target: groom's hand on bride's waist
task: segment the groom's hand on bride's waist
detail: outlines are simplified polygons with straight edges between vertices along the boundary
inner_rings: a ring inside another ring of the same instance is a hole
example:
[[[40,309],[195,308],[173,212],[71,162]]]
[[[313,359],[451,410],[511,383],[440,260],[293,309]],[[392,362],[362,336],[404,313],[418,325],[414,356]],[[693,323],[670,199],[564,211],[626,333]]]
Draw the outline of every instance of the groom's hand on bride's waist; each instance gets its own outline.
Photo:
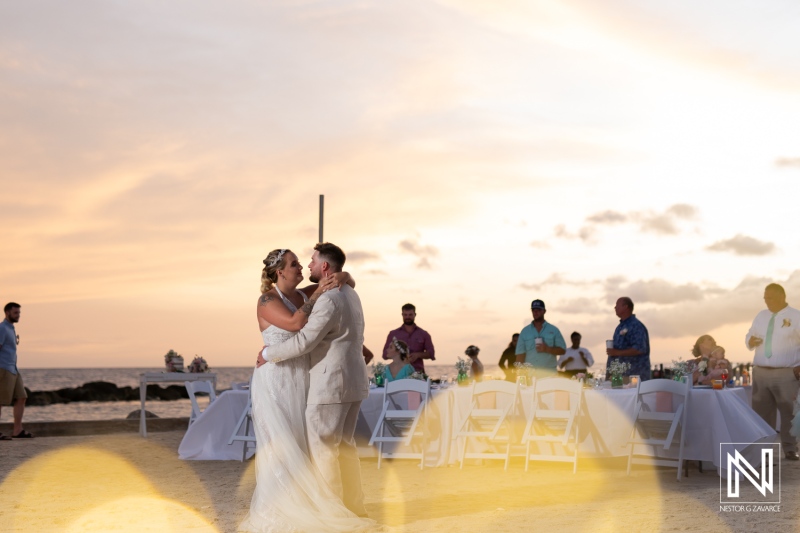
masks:
[[[268,346],[263,346],[261,350],[258,352],[257,363],[257,368],[268,362],[266,358],[265,358],[267,351]]]

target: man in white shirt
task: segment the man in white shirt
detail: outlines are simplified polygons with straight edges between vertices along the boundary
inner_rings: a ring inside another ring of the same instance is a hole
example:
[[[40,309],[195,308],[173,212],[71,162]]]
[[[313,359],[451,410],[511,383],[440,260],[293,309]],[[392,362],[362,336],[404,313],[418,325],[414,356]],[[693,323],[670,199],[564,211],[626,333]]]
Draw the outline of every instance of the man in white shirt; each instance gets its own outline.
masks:
[[[567,375],[571,377],[579,373],[586,373],[588,368],[594,365],[594,358],[588,349],[579,347],[582,337],[579,332],[573,332],[571,335],[572,346],[560,357],[557,364],[563,371]]]
[[[790,433],[793,415],[792,407],[800,385],[793,372],[793,367],[800,365],[800,311],[787,305],[784,287],[774,283],[765,287],[764,298],[767,309],[759,312],[745,338],[748,350],[755,350],[753,380],[752,407],[773,428],[776,424],[776,410],[780,413],[781,425],[779,429],[785,457],[791,460],[800,460],[797,450],[797,441]]]

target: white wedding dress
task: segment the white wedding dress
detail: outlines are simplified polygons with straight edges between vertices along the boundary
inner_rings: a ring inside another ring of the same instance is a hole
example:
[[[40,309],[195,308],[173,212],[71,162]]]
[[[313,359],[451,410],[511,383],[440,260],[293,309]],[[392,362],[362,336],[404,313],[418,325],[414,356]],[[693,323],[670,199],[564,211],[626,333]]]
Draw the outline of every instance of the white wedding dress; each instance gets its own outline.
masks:
[[[333,494],[309,458],[305,430],[305,412],[309,375],[309,362],[307,354],[275,364],[270,362],[254,370],[251,386],[252,412],[257,443],[256,460],[256,485],[249,512],[239,527],[240,531],[266,533],[333,533],[359,531],[373,531],[377,526],[374,521],[358,517],[346,508],[338,497]],[[276,346],[296,334],[271,325],[261,333],[266,346]],[[295,312],[297,308],[278,290],[279,294],[290,311]]]

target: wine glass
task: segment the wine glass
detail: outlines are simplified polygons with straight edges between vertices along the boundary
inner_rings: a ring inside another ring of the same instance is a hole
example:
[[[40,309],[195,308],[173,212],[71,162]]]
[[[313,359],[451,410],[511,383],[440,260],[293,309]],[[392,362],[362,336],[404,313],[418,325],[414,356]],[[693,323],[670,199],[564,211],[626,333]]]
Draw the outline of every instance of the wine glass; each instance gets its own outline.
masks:
[[[440,388],[445,388],[449,386],[449,377],[447,374],[443,374],[440,379]]]
[[[727,385],[728,378],[729,376],[729,372],[727,368],[722,368],[721,378],[723,382],[723,386]]]

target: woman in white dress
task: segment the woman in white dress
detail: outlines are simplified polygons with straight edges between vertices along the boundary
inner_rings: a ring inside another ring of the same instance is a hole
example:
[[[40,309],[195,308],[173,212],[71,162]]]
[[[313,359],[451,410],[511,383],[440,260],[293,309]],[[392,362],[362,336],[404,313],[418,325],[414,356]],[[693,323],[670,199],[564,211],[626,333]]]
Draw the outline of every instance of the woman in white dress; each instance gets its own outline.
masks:
[[[256,465],[256,485],[249,512],[239,527],[240,531],[252,532],[311,533],[365,531],[375,530],[375,521],[358,517],[347,509],[329,488],[309,458],[305,430],[305,413],[309,365],[307,355],[275,364],[267,364],[255,369],[251,384],[252,411],[257,442]],[[355,284],[346,272],[327,279],[320,285],[311,285],[301,290],[296,287],[303,281],[302,268],[296,255],[287,249],[272,250],[265,260],[257,315],[264,343],[273,346],[290,338],[305,324],[316,300],[323,292],[344,282]]]

